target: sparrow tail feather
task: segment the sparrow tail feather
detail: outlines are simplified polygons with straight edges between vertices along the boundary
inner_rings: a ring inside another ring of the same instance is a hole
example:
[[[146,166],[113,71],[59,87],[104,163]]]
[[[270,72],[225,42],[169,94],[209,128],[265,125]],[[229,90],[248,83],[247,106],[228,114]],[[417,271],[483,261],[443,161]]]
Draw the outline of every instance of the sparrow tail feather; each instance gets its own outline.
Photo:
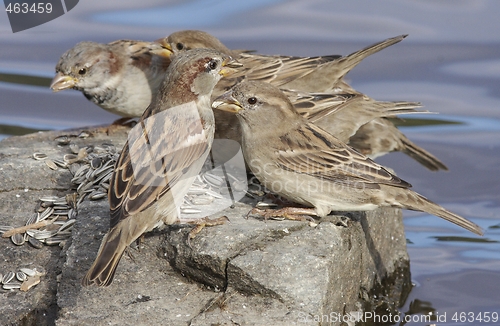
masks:
[[[413,210],[419,211],[423,211],[437,216],[457,225],[478,235],[483,235],[483,230],[476,224],[458,215],[447,210],[441,206],[429,200],[423,196],[411,190],[407,190],[405,196],[396,196],[397,200],[403,197],[406,199],[400,202],[403,208]]]

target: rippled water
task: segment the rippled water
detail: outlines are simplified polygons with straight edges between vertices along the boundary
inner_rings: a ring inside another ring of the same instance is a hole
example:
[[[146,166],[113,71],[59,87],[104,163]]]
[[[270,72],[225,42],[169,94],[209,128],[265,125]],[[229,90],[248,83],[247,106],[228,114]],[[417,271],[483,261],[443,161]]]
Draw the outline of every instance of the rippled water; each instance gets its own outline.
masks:
[[[378,160],[396,171],[403,178],[413,184],[414,189],[446,207],[474,221],[485,229],[485,236],[480,238],[433,216],[414,212],[405,212],[405,225],[411,262],[411,271],[415,286],[401,311],[416,314],[431,311],[438,314],[447,314],[447,322],[438,325],[458,325],[450,319],[457,312],[500,312],[500,220],[498,215],[500,203],[500,38],[499,1],[436,1],[428,0],[398,1],[333,1],[329,0],[295,1],[264,0],[243,2],[237,6],[229,0],[163,1],[156,0],[134,1],[109,1],[104,4],[94,0],[82,1],[69,13],[49,23],[24,32],[12,34],[5,14],[0,14],[0,137],[43,130],[109,123],[117,118],[92,104],[75,90],[53,94],[48,88],[58,58],[66,50],[81,40],[107,42],[122,38],[152,40],[180,29],[194,28],[206,30],[221,38],[229,47],[254,49],[264,53],[298,55],[347,54],[362,47],[395,35],[410,33],[404,41],[369,58],[349,74],[348,78],[355,88],[379,100],[406,100],[423,102],[426,109],[442,114],[414,116],[403,121],[402,129],[410,138],[436,155],[448,165],[450,172],[430,172],[402,154],[391,154]]]

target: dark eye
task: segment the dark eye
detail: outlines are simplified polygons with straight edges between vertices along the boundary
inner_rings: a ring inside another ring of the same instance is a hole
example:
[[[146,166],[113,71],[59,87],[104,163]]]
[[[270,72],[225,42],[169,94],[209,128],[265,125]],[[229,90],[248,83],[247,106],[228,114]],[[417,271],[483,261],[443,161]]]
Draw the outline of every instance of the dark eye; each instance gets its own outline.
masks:
[[[218,62],[217,61],[213,59],[214,60],[212,60],[208,63],[208,67],[210,70],[214,70],[217,69],[218,65]]]
[[[87,69],[85,68],[81,68],[78,72],[79,75],[85,75],[87,71]]]
[[[177,49],[180,50],[184,49],[184,45],[181,43],[177,43],[176,46]]]
[[[255,97],[249,97],[251,98],[247,98],[249,99],[247,100],[250,105],[253,105],[257,103],[257,98]]]

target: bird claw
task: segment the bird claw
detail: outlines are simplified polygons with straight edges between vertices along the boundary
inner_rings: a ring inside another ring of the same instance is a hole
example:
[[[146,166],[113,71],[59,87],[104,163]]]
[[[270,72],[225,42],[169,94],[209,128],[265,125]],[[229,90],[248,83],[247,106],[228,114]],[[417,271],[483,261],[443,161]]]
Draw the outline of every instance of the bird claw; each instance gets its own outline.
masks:
[[[229,221],[230,224],[230,221],[226,215],[220,217],[215,219],[211,219],[207,217],[202,218],[192,221],[188,222],[188,224],[193,224],[194,228],[188,233],[187,241],[188,247],[192,248],[191,244],[191,240],[195,238],[198,233],[200,233],[203,228],[208,227],[220,225],[222,225]]]
[[[265,218],[264,220],[281,218],[290,220],[305,221],[315,222],[311,215],[317,216],[316,211],[312,208],[285,207],[280,209],[265,209],[253,208],[246,216],[247,219],[250,215],[259,215]]]

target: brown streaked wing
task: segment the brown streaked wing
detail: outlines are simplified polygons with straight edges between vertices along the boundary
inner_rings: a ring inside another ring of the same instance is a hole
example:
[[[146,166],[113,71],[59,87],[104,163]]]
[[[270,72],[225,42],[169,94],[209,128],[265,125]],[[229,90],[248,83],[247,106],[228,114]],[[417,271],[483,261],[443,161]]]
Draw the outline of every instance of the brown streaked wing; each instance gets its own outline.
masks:
[[[349,184],[362,183],[375,185],[382,184],[406,188],[411,187],[411,185],[403,180],[392,174],[384,168],[341,142],[320,128],[310,124],[306,124],[301,126],[293,136],[298,138],[294,139],[287,135],[280,138],[282,142],[282,147],[276,150],[277,158],[277,162],[281,168],[301,174],[307,174],[322,179]]]
[[[276,86],[280,86],[298,78],[302,77],[308,74],[320,64],[340,58],[341,56],[331,55],[333,56],[304,57],[282,56],[270,56],[242,53],[238,59],[246,68],[241,71],[249,80],[258,80],[271,83]]]
[[[129,133],[129,138],[134,140],[132,145],[127,142],[117,163],[111,183],[109,196],[111,216],[111,227],[115,225],[121,220],[144,210],[168,192],[186,173],[190,172],[189,168],[203,156],[209,148],[203,128],[199,121],[192,121],[188,124],[179,123],[178,118],[150,120],[151,124],[140,122],[141,128],[136,135],[132,134],[133,130]],[[163,134],[158,137],[152,137],[143,130],[162,130]]]

